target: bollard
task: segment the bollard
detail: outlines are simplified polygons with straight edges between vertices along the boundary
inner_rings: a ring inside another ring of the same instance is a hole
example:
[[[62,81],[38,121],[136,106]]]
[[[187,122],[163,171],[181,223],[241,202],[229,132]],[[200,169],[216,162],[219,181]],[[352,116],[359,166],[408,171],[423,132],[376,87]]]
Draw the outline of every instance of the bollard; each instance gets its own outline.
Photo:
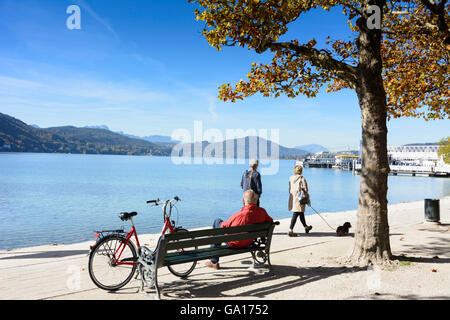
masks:
[[[440,219],[440,210],[439,199],[425,199],[424,202],[425,215],[425,219],[428,223],[429,222],[439,223]]]

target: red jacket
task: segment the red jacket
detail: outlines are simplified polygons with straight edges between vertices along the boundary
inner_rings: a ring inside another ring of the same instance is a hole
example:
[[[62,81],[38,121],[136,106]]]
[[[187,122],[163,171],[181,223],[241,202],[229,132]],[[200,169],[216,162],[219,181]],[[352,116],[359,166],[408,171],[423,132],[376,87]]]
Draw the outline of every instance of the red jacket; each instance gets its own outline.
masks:
[[[243,207],[240,211],[232,215],[228,220],[221,223],[221,228],[229,227],[240,226],[244,225],[262,223],[267,222],[273,222],[273,219],[267,214],[266,210],[254,204],[248,204]],[[253,239],[248,239],[244,240],[227,242],[229,246],[235,248],[241,248],[249,246],[253,241]]]

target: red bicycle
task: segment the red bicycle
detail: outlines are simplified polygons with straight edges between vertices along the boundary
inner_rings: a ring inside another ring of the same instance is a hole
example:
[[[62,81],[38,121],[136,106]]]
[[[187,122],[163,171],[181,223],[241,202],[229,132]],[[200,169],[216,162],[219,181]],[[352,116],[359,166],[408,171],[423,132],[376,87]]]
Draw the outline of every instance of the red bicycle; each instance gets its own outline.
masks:
[[[141,248],[146,250],[148,255],[149,249],[145,247],[141,247],[132,217],[136,216],[138,212],[121,212],[118,217],[123,221],[129,221],[131,225],[131,229],[126,235],[123,229],[117,230],[109,230],[95,231],[96,243],[91,248],[88,266],[90,276],[92,280],[99,288],[110,291],[114,291],[119,289],[126,285],[132,278],[136,271],[138,258]],[[164,202],[163,211],[164,225],[161,234],[165,234],[167,231],[171,233],[180,232],[187,232],[187,230],[180,227],[176,227],[175,222],[170,220],[173,206],[175,207],[174,203],[181,200],[176,196],[173,199],[164,201],[158,199],[147,201],[148,204],[153,203],[155,207]],[[172,266],[168,266],[169,271],[179,277],[186,277],[193,271],[196,265],[196,261],[188,263]],[[134,236],[136,245],[130,240]]]

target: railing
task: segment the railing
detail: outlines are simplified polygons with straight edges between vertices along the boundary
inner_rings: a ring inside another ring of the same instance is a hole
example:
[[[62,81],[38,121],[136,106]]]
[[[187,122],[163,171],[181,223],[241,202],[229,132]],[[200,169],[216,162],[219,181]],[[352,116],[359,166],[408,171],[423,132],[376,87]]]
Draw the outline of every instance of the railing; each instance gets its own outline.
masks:
[[[436,174],[440,174],[449,175],[450,173],[450,165],[444,164],[446,165],[428,166],[418,166],[396,165],[390,165],[390,171],[394,173],[400,172],[401,173],[413,173]],[[360,163],[356,163],[354,167],[356,171],[360,171],[362,166],[362,164]]]
[[[394,172],[414,172],[429,173],[433,173],[433,167],[429,166],[415,166],[395,165],[390,165],[390,170]]]

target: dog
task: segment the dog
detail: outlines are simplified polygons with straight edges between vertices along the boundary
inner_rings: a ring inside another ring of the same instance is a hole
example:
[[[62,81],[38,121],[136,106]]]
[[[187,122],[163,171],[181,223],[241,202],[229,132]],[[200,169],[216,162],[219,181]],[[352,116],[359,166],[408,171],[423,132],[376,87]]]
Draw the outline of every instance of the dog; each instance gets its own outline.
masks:
[[[350,223],[349,222],[345,222],[343,226],[339,226],[336,231],[337,236],[344,236],[348,234],[349,232],[349,228],[351,228],[352,227]]]

